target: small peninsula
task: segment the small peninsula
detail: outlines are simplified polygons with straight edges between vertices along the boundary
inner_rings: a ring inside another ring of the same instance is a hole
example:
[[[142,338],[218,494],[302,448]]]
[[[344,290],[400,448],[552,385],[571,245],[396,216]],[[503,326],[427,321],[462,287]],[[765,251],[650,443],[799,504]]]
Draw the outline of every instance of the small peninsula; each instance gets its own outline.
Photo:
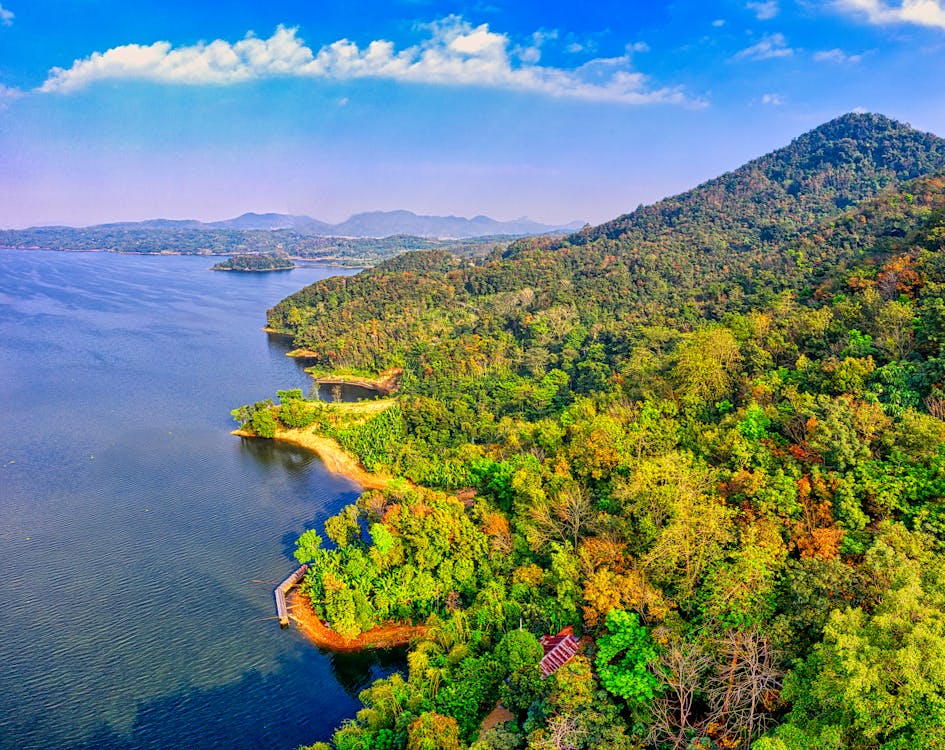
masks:
[[[291,270],[298,266],[285,256],[273,254],[237,254],[224,261],[216,264],[210,269],[216,271],[249,272],[267,272]]]

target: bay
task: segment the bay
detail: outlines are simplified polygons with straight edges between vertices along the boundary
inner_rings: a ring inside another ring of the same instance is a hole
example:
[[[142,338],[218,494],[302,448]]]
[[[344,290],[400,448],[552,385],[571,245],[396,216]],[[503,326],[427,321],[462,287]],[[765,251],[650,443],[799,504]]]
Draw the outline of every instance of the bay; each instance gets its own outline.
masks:
[[[293,539],[357,497],[358,486],[326,471],[315,456],[299,448],[232,437],[230,409],[289,388],[311,389],[310,379],[287,354],[288,342],[262,332],[266,308],[310,282],[352,270],[314,266],[276,274],[211,273],[208,257],[0,251],[0,714],[0,748],[292,748],[321,739],[358,708],[357,693],[373,679],[400,667],[399,656],[384,653],[340,656],[320,652],[293,630],[281,631],[275,622],[271,584],[293,569]]]

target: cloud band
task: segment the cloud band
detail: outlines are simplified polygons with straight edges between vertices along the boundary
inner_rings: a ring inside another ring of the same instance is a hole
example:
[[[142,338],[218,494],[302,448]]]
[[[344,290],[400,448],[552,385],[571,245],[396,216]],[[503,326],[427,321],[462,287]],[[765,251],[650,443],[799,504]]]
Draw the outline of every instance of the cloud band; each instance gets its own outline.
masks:
[[[651,88],[646,76],[631,69],[629,55],[592,61],[572,70],[529,63],[529,57],[512,53],[508,36],[490,31],[487,24],[474,27],[455,15],[426,26],[430,33],[421,43],[398,50],[392,41],[375,40],[363,48],[345,38],[314,51],[299,38],[296,29],[279,26],[268,40],[250,35],[235,43],[221,40],[176,48],[164,40],[150,45],[128,44],[76,60],[70,68],[53,68],[39,90],[48,93],[71,93],[103,80],[136,80],[170,84],[223,85],[274,77],[305,77],[341,80],[372,78],[414,83],[500,88],[582,100],[634,104],[699,104],[688,98],[680,87]]]

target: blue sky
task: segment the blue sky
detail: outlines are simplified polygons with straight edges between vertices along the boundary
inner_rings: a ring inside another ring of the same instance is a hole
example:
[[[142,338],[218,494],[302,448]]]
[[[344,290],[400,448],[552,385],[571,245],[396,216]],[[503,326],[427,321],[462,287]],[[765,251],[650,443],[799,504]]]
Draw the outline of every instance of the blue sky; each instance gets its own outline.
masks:
[[[302,213],[333,222],[363,210],[406,208],[421,213],[530,217],[553,224],[578,219],[598,223],[738,166],[830,118],[855,109],[877,111],[945,136],[945,0],[770,0],[589,3],[407,0],[351,2],[298,1],[193,3],[170,0],[0,0],[0,228],[53,223],[80,224],[159,217],[220,219],[251,210]]]

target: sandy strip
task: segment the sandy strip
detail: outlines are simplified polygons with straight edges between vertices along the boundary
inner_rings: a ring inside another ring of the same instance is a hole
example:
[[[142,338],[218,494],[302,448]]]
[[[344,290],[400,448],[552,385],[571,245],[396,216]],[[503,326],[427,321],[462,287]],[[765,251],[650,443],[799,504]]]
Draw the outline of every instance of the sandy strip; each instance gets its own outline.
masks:
[[[367,648],[388,648],[406,645],[411,641],[424,635],[427,627],[421,625],[413,625],[405,623],[394,623],[374,628],[353,639],[346,639],[325,625],[314,611],[307,595],[295,588],[286,596],[290,619],[317,647],[338,651],[355,651]]]
[[[369,472],[335,440],[312,432],[302,428],[296,429],[284,429],[280,428],[273,439],[288,442],[308,449],[316,453],[329,471],[349,478],[361,485],[365,489],[385,489],[391,481],[391,477]],[[243,430],[236,430],[231,433],[240,437],[257,438],[253,433]]]

